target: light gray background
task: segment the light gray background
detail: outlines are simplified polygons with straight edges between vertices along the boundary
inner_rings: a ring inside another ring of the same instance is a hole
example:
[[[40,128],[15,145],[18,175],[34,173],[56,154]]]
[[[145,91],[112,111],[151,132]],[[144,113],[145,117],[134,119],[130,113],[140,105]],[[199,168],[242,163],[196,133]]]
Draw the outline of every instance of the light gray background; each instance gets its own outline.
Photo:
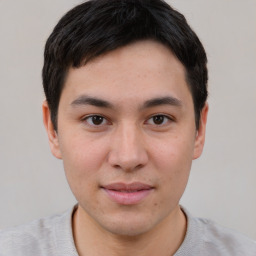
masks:
[[[256,0],[175,0],[169,2],[184,14],[201,39],[208,53],[210,78],[209,83],[210,96],[209,98],[210,108],[205,149],[202,157],[194,162],[189,183],[181,203],[195,215],[213,219],[221,224],[238,230],[256,239],[256,66]],[[61,161],[54,159],[50,152],[41,117],[41,103],[44,97],[41,82],[42,55],[45,41],[59,18],[70,8],[81,2],[77,0],[46,0],[42,1],[26,0],[0,0],[0,86],[1,90],[0,109],[0,228],[20,224],[47,215],[60,212],[72,206],[75,202],[65,179]]]

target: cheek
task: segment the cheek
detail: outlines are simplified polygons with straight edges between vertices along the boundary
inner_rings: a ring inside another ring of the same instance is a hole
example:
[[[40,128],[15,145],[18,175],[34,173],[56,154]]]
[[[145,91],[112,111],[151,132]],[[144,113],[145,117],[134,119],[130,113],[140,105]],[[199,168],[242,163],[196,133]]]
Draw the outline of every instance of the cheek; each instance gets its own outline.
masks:
[[[152,155],[153,163],[156,170],[159,170],[159,183],[162,190],[166,192],[163,193],[163,201],[170,200],[170,197],[175,201],[179,200],[183,193],[185,189],[189,176],[192,162],[193,154],[193,144],[191,141],[189,142],[183,137],[177,137],[174,139],[167,140],[159,144],[155,144],[154,151],[154,155]]]
[[[191,139],[189,140],[182,136],[176,137],[168,139],[153,143],[152,144],[154,147],[151,148],[151,152],[152,158],[154,162],[157,166],[159,170],[164,170],[169,173],[175,175],[184,172],[189,171],[192,163],[194,148],[194,140]]]
[[[60,147],[61,149],[64,167],[68,181],[71,187],[75,187],[77,188],[82,187],[86,187],[83,185],[89,186],[93,186],[97,181],[98,170],[100,170],[105,161],[108,150],[108,144],[100,140],[98,140],[77,136],[73,134],[73,136],[63,136],[63,138],[71,138],[64,140],[60,140]]]

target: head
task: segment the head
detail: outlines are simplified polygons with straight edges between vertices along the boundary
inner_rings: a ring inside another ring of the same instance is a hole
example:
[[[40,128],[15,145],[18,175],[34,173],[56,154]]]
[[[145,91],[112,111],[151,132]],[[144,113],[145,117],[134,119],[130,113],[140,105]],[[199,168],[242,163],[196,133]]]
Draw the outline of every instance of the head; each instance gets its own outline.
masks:
[[[78,212],[82,213],[81,218],[88,219],[102,230],[129,236],[142,234],[161,224],[165,227],[163,220],[172,219],[177,214],[179,201],[185,189],[190,171],[192,160],[200,156],[203,148],[207,110],[205,102],[207,95],[206,84],[207,80],[206,57],[204,50],[198,38],[188,25],[184,17],[161,0],[97,0],[85,2],[67,13],[58,23],[46,44],[43,74],[46,102],[43,106],[45,125],[47,129],[52,152],[58,158],[63,159],[64,167],[69,185],[79,203]]]
[[[46,43],[44,57],[44,65],[42,74],[44,90],[47,102],[51,112],[51,117],[55,130],[57,131],[58,122],[57,121],[59,101],[65,82],[69,68],[72,67],[79,68],[99,56],[137,41],[140,41],[149,39],[154,40],[168,47],[171,51],[184,66],[187,83],[193,99],[195,115],[195,124],[198,129],[201,111],[205,104],[207,97],[207,80],[208,78],[206,65],[207,61],[206,54],[200,40],[187,23],[184,16],[172,8],[162,0],[153,0],[149,1],[141,0],[97,0],[83,3],[68,12],[58,23]]]

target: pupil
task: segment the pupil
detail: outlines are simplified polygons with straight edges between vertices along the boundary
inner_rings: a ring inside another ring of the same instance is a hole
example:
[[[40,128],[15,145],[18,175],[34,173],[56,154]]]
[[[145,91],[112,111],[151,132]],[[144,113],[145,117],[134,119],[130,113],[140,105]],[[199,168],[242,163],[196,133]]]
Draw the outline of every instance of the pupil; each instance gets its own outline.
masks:
[[[154,117],[153,120],[154,118],[154,123],[157,124],[162,124],[164,120],[164,117],[159,115],[160,116],[154,116]]]
[[[98,125],[100,125],[102,123],[103,119],[103,117],[99,116],[93,116],[92,119],[93,124]]]

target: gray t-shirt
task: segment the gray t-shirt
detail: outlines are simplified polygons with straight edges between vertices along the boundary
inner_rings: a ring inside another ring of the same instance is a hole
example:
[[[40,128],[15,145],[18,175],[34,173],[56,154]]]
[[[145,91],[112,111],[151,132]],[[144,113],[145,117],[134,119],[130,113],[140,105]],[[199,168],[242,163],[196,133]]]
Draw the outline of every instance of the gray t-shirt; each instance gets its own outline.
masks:
[[[0,232],[0,256],[78,256],[75,246],[72,233],[72,215],[75,208],[74,208],[61,215],[57,215],[37,220],[29,224],[6,230]],[[185,238],[181,246],[174,256],[248,256],[256,256],[256,243],[243,235],[229,229],[219,226],[213,222],[205,219],[196,218],[192,217],[188,211],[183,208],[188,220],[187,230]]]

